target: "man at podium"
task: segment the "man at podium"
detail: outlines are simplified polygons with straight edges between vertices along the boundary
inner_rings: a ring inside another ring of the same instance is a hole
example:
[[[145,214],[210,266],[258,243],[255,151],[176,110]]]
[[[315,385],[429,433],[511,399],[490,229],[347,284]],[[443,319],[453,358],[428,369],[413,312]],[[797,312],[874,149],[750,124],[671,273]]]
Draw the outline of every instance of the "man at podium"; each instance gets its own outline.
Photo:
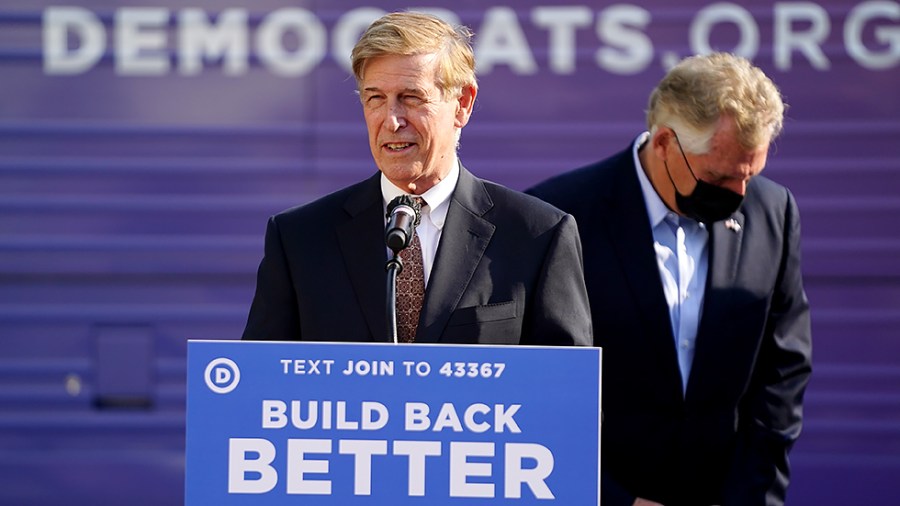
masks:
[[[461,131],[469,121],[478,90],[470,32],[464,27],[453,27],[435,17],[413,12],[391,13],[372,23],[352,51],[352,63],[377,173],[367,179],[308,204],[281,212],[269,219],[265,239],[265,253],[258,270],[257,287],[243,336],[244,340],[389,341],[385,263],[392,257],[384,239],[391,203],[406,194],[414,199],[418,221],[411,244],[400,253],[404,264],[397,283],[397,326],[401,341],[431,343],[558,345],[591,345],[592,337],[590,314],[583,276],[581,245],[573,217],[537,199],[474,176],[461,163],[456,153]]]

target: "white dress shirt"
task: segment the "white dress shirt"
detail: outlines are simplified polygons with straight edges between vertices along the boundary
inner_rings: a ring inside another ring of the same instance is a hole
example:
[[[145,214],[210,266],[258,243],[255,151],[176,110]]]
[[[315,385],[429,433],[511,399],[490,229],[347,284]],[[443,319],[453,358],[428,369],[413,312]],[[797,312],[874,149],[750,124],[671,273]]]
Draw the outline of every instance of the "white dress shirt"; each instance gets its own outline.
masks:
[[[459,177],[459,165],[458,160],[454,158],[451,170],[444,179],[421,195],[411,195],[421,197],[425,202],[421,211],[421,219],[419,224],[416,228],[416,233],[419,237],[422,250],[424,275],[426,287],[430,278],[442,232],[448,213],[451,198]],[[381,188],[385,213],[387,205],[395,198],[406,193],[392,183],[382,173],[381,178]],[[392,253],[386,247],[389,257]]]
[[[634,161],[651,225],[657,262],[670,317],[682,380],[683,391],[686,390],[694,353],[698,328],[702,312],[708,268],[708,232],[704,224],[679,215],[668,208],[657,193],[641,165],[638,153],[639,149],[649,138],[649,133],[645,132],[636,139],[633,148]]]

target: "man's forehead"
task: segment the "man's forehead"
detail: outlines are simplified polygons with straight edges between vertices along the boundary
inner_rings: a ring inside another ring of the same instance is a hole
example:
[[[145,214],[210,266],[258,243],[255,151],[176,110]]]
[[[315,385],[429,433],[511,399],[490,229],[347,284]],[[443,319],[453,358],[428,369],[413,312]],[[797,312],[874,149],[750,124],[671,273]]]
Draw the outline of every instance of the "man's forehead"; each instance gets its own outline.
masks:
[[[397,89],[423,90],[432,87],[436,82],[435,55],[427,54],[418,54],[416,55],[385,55],[372,58],[365,66],[361,79],[362,88],[384,90],[388,88]]]
[[[710,150],[706,157],[708,161],[706,169],[709,174],[719,178],[748,178],[757,174],[764,168],[767,157],[769,146],[768,142],[763,145],[749,149],[745,147],[733,136],[718,137],[718,135],[713,138]]]

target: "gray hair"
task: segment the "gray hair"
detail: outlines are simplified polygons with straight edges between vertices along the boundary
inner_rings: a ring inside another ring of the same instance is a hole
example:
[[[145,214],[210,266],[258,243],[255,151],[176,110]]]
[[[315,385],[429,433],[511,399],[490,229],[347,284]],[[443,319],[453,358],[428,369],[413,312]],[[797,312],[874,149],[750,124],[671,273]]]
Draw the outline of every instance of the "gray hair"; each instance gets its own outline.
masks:
[[[699,154],[708,152],[717,123],[723,117],[732,117],[737,127],[738,140],[746,149],[753,149],[767,144],[781,132],[785,107],[780,92],[772,81],[759,68],[752,65],[747,59],[726,53],[714,53],[706,55],[688,57],[672,68],[651,93],[647,114],[648,128],[654,133],[659,127],[666,126],[675,130],[687,151]]]
[[[352,68],[358,87],[362,80],[367,62],[375,57],[390,55],[408,56],[422,54],[437,54],[439,58],[436,82],[445,97],[459,96],[464,87],[477,85],[475,73],[475,60],[471,42],[472,32],[464,26],[452,26],[432,15],[415,12],[394,12],[386,15],[372,23],[354,47],[351,54]]]

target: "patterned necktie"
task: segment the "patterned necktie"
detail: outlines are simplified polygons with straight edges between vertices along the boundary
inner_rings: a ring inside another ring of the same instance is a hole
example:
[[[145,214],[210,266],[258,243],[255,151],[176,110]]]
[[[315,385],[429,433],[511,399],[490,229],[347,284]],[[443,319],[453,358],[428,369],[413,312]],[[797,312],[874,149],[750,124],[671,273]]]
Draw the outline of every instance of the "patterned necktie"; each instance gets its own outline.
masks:
[[[399,252],[403,263],[403,268],[397,279],[397,298],[396,302],[397,320],[397,330],[399,342],[409,343],[414,341],[425,293],[424,272],[421,245],[417,232],[413,237],[412,244]],[[417,198],[420,204],[425,205],[421,198]]]

